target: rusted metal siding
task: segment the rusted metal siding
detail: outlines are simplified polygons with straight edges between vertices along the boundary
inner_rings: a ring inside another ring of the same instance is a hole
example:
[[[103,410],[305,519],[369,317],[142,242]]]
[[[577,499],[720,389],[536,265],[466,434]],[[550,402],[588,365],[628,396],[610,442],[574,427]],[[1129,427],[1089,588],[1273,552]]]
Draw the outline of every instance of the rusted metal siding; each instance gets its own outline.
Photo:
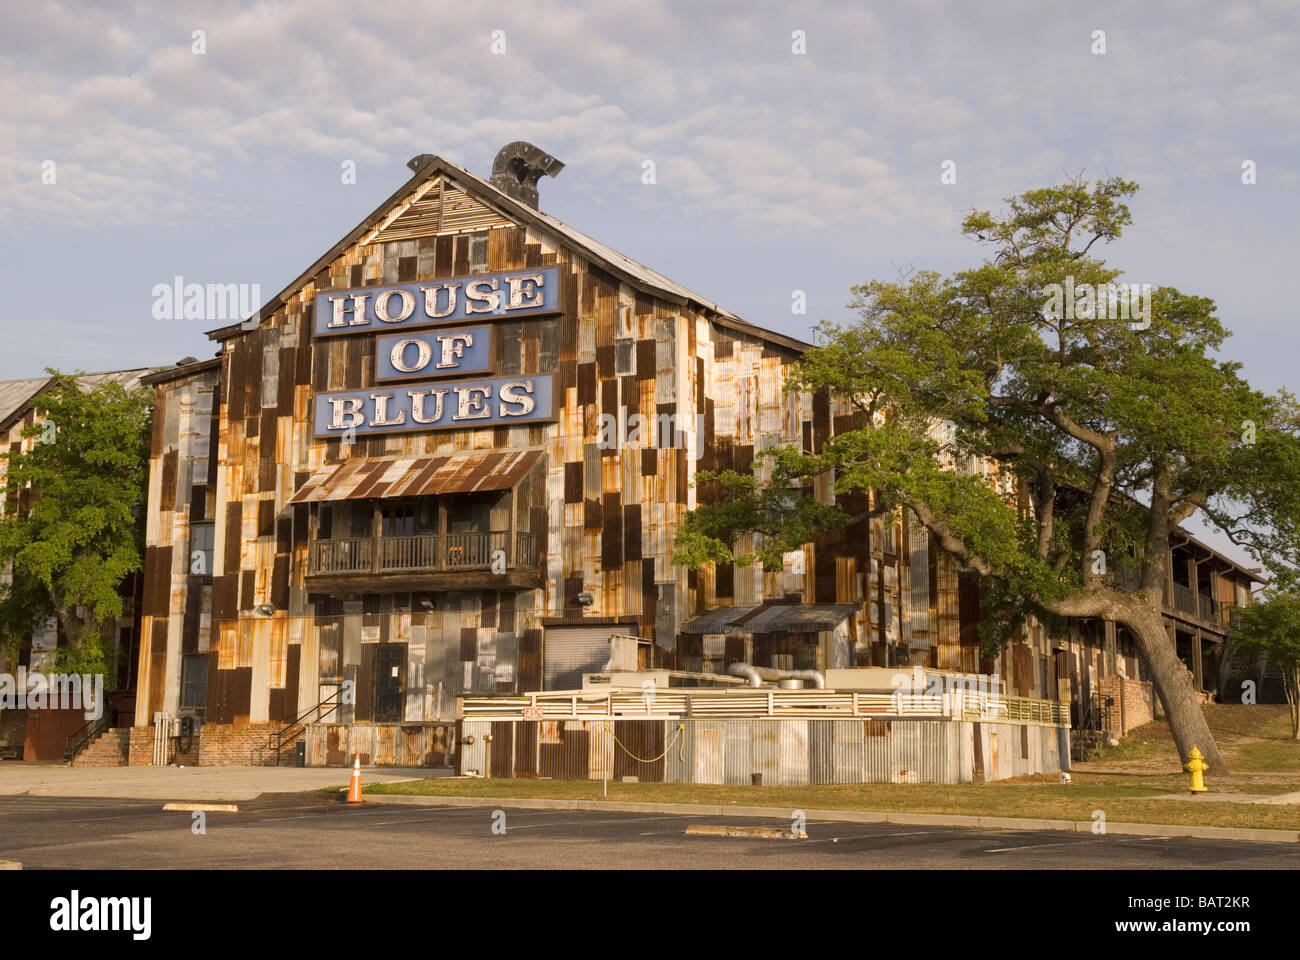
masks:
[[[178,707],[182,653],[208,654],[212,640],[210,611],[212,570],[194,566],[191,548],[193,522],[209,519],[216,493],[208,482],[211,441],[213,401],[219,378],[218,370],[208,369],[161,384],[155,388],[154,432],[150,452],[149,510],[146,515],[144,584],[141,603],[136,725],[151,724],[154,712],[176,713]],[[234,694],[243,689],[232,676],[228,690]]]
[[[355,755],[360,755],[363,765],[406,767],[456,767],[457,730],[455,724],[375,724],[319,723],[306,727],[306,762],[308,766],[350,766]],[[482,752],[482,736],[475,736],[476,746]]]
[[[661,782],[665,779],[665,725],[663,721],[628,720],[613,722],[613,775],[616,780],[631,775],[642,781]]]
[[[590,739],[585,721],[541,721],[539,725],[539,776],[555,779],[586,779],[590,774]]]

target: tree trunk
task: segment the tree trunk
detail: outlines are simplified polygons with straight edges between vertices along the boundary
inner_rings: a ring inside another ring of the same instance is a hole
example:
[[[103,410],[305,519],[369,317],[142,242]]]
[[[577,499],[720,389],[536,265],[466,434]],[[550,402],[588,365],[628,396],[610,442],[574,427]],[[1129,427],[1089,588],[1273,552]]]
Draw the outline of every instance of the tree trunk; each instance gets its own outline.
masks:
[[[1194,687],[1191,673],[1178,657],[1176,648],[1165,629],[1159,601],[1146,602],[1138,595],[1111,589],[1076,591],[1045,606],[1051,611],[1066,617],[1102,617],[1123,624],[1132,634],[1169,723],[1182,763],[1186,764],[1192,747],[1199,748],[1210,773],[1221,776],[1229,773],[1210,731]]]
[[[1144,610],[1141,614],[1118,618],[1133,632],[1137,646],[1150,672],[1154,687],[1162,705],[1183,764],[1187,764],[1192,747],[1198,748],[1209,768],[1208,773],[1221,776],[1227,775],[1229,771],[1218,750],[1195,691],[1191,673],[1178,657],[1175,646],[1170,640],[1159,613],[1154,610]]]

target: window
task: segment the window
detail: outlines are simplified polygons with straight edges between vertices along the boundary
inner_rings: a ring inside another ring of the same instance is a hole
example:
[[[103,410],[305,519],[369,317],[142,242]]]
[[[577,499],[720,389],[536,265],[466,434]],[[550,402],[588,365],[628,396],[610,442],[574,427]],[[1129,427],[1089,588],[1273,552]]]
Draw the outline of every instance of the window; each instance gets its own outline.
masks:
[[[325,540],[370,539],[373,522],[374,505],[370,503],[355,503],[343,502],[322,505],[319,516],[317,534],[318,539]]]
[[[615,339],[615,372],[617,376],[636,375],[636,340],[629,337]]]
[[[190,561],[190,574],[198,576],[209,576],[213,575],[214,523],[210,522],[196,522],[191,524]]]
[[[381,514],[382,518],[381,536],[385,538],[396,537],[411,537],[416,535],[416,508],[409,506],[385,508]]]
[[[726,635],[705,634],[702,640],[702,672],[709,673],[725,673],[725,657]]]
[[[181,707],[188,709],[205,709],[206,705],[207,684],[209,657],[205,655],[187,655],[182,658],[182,674]]]
[[[486,229],[471,234],[469,240],[470,269],[472,273],[482,273],[487,272],[489,259],[488,255],[489,249],[489,233]]]

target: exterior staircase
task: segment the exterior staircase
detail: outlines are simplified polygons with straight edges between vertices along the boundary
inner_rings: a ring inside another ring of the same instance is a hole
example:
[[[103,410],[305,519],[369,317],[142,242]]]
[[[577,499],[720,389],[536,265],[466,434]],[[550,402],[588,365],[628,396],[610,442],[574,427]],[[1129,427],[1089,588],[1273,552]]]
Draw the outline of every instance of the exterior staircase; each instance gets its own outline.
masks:
[[[73,767],[97,767],[124,766],[128,764],[130,728],[108,728],[90,744],[79,751],[70,763]]]

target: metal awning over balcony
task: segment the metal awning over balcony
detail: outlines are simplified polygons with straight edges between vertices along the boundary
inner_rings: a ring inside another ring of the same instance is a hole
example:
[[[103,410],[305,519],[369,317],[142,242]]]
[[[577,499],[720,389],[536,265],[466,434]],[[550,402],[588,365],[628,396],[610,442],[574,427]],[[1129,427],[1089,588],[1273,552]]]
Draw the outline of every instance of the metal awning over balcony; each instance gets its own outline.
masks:
[[[307,503],[346,500],[365,500],[506,490],[517,485],[542,458],[541,451],[496,451],[460,455],[387,459],[356,459],[322,468],[312,475],[292,496],[290,503]]]

